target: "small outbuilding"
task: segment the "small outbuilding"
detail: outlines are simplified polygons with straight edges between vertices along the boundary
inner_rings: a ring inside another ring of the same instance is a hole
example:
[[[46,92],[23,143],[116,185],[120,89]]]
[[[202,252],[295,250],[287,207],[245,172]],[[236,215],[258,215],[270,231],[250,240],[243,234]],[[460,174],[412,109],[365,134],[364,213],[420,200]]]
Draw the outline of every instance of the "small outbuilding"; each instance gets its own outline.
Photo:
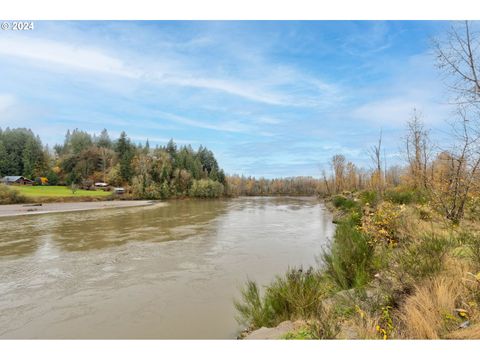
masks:
[[[0,181],[2,184],[9,185],[33,185],[34,183],[35,182],[22,176],[6,176],[2,178],[1,177]]]
[[[119,195],[121,195],[125,193],[125,189],[122,187],[117,187],[113,188],[113,190],[114,194]]]
[[[104,182],[97,182],[93,184],[96,190],[99,190],[108,191],[110,188],[109,184]]]

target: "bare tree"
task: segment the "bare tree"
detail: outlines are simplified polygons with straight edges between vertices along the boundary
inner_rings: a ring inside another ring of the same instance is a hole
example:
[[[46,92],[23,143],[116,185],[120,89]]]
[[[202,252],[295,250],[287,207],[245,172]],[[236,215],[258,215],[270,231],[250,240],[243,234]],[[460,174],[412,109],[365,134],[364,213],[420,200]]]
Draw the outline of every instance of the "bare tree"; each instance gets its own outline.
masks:
[[[428,131],[425,130],[424,125],[421,119],[421,114],[414,108],[411,119],[407,123],[407,134],[405,139],[406,153],[409,166],[409,174],[415,188],[427,188],[428,165],[431,154],[431,148]]]
[[[471,24],[467,21],[453,25],[442,40],[438,39],[434,41],[437,58],[437,66],[444,72],[449,88],[456,94],[455,101],[459,104],[473,104],[478,105],[480,101],[480,76],[479,57],[480,37],[478,32],[472,30]]]
[[[463,218],[466,203],[474,187],[478,185],[478,175],[480,163],[480,138],[478,105],[480,105],[480,77],[479,56],[480,40],[479,33],[472,30],[472,24],[467,21],[452,26],[448,32],[445,39],[436,41],[435,46],[438,67],[444,72],[447,85],[454,94],[454,100],[458,107],[458,118],[453,124],[456,143],[451,150],[442,152],[437,158],[433,173],[435,178],[432,184],[432,193],[448,219],[457,223]]]
[[[331,164],[333,171],[334,177],[335,191],[338,193],[344,190],[345,176],[345,164],[346,160],[344,155],[338,154],[337,154],[332,157]]]
[[[431,185],[432,194],[434,199],[444,213],[447,219],[457,224],[463,218],[466,204],[476,183],[480,168],[480,138],[477,133],[472,131],[471,127],[471,123],[464,108],[460,108],[458,114],[460,120],[453,124],[453,129],[457,142],[449,151],[444,151],[439,154],[435,162],[435,170]]]
[[[382,161],[381,157],[382,151],[382,131],[380,131],[380,137],[379,135],[378,145],[373,145],[370,149],[370,156],[374,164],[374,172],[372,175],[372,179],[373,185],[377,190],[379,194],[383,193],[383,184],[384,186],[382,167]]]
[[[331,192],[328,179],[327,178],[326,171],[324,170],[322,170],[322,176],[325,188],[327,195],[331,195]]]

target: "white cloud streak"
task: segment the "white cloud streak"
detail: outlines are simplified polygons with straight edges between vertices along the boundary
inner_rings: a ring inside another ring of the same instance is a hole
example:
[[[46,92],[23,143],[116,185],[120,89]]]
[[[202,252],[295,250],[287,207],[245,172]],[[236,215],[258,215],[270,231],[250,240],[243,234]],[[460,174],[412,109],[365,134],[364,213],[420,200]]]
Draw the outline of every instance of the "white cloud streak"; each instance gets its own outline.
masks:
[[[247,79],[229,76],[220,77],[214,74],[205,74],[197,70],[193,70],[195,60],[188,61],[183,58],[175,58],[174,54],[166,55],[162,60],[143,58],[138,62],[136,56],[124,58],[109,53],[103,49],[41,38],[34,38],[18,35],[9,37],[5,36],[0,38],[0,55],[25,59],[38,65],[51,65],[51,70],[56,71],[68,70],[98,73],[161,85],[167,85],[200,89],[219,92],[268,105],[283,106],[316,107],[328,105],[331,99],[338,99],[338,92],[335,87],[311,76],[306,76],[294,68],[275,66],[269,72],[270,64],[265,61],[259,65],[257,71]],[[247,68],[253,64],[242,64]]]

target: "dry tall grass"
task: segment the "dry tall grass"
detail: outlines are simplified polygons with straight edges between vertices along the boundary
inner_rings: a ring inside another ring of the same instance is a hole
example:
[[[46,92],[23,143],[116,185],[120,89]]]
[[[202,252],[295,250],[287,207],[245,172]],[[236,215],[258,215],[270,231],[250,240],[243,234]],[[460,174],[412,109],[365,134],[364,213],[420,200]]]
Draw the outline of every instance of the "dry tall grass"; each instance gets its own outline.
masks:
[[[399,326],[397,330],[400,338],[410,339],[475,338],[480,339],[480,324],[477,323],[479,316],[476,302],[472,301],[472,295],[466,284],[466,263],[448,259],[446,263],[446,271],[439,274],[433,278],[427,280],[419,285],[415,286],[414,294],[406,299],[396,315]],[[465,323],[469,320],[468,327],[462,329],[461,325]]]

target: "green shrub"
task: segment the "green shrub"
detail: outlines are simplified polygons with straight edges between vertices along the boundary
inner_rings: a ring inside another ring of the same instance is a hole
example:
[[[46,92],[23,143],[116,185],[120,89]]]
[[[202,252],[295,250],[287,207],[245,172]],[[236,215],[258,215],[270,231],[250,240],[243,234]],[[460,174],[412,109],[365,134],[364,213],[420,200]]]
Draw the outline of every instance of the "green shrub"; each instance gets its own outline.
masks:
[[[380,200],[377,192],[372,190],[373,191],[369,191],[365,190],[366,191],[362,191],[359,195],[359,198],[363,206],[364,205],[368,204],[374,207],[379,201]]]
[[[335,339],[340,332],[341,328],[341,317],[337,313],[335,309],[328,308],[328,309],[322,307],[319,311],[315,321],[311,322],[307,328],[308,334],[314,339]]]
[[[399,251],[399,256],[398,260],[400,265],[400,271],[408,274],[415,279],[421,279],[438,273],[442,268],[444,256],[445,256],[452,242],[447,237],[439,236],[435,234],[425,234],[417,240],[407,245]]]
[[[420,190],[409,189],[401,188],[390,189],[386,190],[384,195],[385,199],[393,203],[400,204],[409,204],[414,203],[421,204],[425,204],[427,200],[427,196],[425,192]]]
[[[235,306],[239,314],[238,322],[245,323],[254,328],[275,326],[281,322],[286,320],[298,318],[309,318],[317,315],[319,304],[327,290],[323,277],[311,268],[306,271],[299,269],[291,269],[282,277],[277,277],[270,285],[266,287],[265,294],[261,297],[258,287],[255,282],[248,281],[245,288],[242,291],[242,301],[235,301]]]
[[[349,216],[337,225],[333,242],[329,249],[322,256],[325,267],[325,272],[340,289],[361,288],[371,279],[372,273],[372,261],[374,253],[373,249],[370,245],[368,236],[360,231],[357,225],[357,219],[353,216]]]
[[[239,323],[244,323],[254,328],[258,328],[264,326],[271,326],[274,319],[274,315],[272,309],[261,297],[258,286],[254,281],[248,280],[245,287],[241,292],[243,302],[235,301],[234,305],[239,315],[237,319]]]
[[[480,236],[478,233],[466,231],[463,231],[459,234],[458,241],[469,250],[466,253],[468,257],[472,260],[472,262],[476,267],[475,271],[480,270]]]
[[[0,184],[0,203],[1,205],[23,203],[27,201],[26,197],[18,192],[19,191],[15,189],[11,186]]]
[[[333,197],[332,202],[335,207],[340,209],[343,210],[350,210],[358,207],[358,204],[353,200],[341,195],[337,195]]]
[[[222,196],[224,192],[224,186],[220,182],[209,179],[202,179],[200,180],[194,180],[191,187],[189,192],[190,196],[194,197],[207,198],[214,198]]]

